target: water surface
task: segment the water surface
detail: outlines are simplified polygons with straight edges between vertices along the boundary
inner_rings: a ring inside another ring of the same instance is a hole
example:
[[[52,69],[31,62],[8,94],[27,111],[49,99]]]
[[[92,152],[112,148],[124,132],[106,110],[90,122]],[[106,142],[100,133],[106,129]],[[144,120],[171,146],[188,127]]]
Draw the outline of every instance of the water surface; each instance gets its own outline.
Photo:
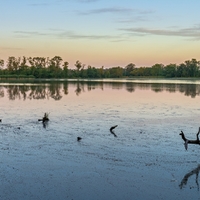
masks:
[[[0,194],[0,199],[116,199],[198,199],[199,195],[198,175],[200,163],[198,157],[200,149],[199,145],[190,145],[187,152],[184,148],[183,142],[179,135],[181,129],[189,139],[195,139],[200,125],[199,117],[200,113],[199,101],[200,87],[199,82],[183,81],[176,82],[136,81],[118,81],[113,82],[109,81],[86,81],[82,82],[70,81],[66,82],[6,83],[0,83],[0,117],[2,121],[0,125],[0,147],[1,151],[0,170],[1,183]],[[50,120],[46,126],[37,120],[43,116],[45,112],[49,113]],[[114,130],[115,135],[109,131],[110,126],[119,125]],[[79,142],[75,139],[79,136],[83,139]]]

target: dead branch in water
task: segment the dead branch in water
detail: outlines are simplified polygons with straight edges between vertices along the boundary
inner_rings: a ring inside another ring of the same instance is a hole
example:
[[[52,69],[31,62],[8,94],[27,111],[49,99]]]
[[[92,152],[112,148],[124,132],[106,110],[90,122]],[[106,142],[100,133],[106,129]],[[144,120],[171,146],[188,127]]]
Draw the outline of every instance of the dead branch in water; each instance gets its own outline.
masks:
[[[113,129],[114,129],[119,125],[114,125],[116,126],[112,126],[110,129],[110,132],[115,136],[113,137],[117,137],[118,136],[114,133]]]
[[[44,113],[44,117],[42,119],[38,119],[38,121],[42,121],[43,123],[49,121],[49,113]]]
[[[181,136],[185,143],[184,144],[186,151],[188,148],[188,144],[196,144],[200,145],[199,135],[200,133],[200,128],[199,126],[199,130],[197,134],[196,135],[196,140],[190,140],[186,138],[182,130],[181,133],[178,135],[182,135]]]

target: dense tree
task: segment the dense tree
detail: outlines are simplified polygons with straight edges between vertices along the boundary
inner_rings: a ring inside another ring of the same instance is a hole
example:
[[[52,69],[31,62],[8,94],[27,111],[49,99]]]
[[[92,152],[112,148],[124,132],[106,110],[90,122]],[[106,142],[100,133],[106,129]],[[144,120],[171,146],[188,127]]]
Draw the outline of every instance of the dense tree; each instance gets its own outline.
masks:
[[[177,66],[177,70],[176,73],[177,77],[183,77],[187,75],[185,63],[184,65],[183,63]]]
[[[151,76],[151,68],[147,67],[142,67],[138,68],[135,68],[130,74],[130,75],[135,76]]]
[[[163,71],[164,65],[162,64],[156,64],[152,66],[151,75],[154,76],[162,76],[163,75]]]
[[[189,78],[190,77],[196,77],[198,74],[200,62],[195,59],[190,60],[192,61],[189,60],[185,61],[185,63],[187,70]]]
[[[2,59],[0,59],[0,69],[3,68],[4,64],[4,60]]]
[[[124,74],[126,76],[130,76],[133,71],[135,68],[135,64],[131,63],[129,64],[125,67]]]
[[[82,64],[78,59],[75,64],[75,66],[77,70],[77,77],[79,77],[81,68],[85,68],[83,67],[86,65]]]
[[[7,67],[8,71],[12,74],[13,73],[17,73],[17,71],[18,71],[21,59],[20,57],[17,58],[13,56],[11,56],[10,58],[9,56],[7,63]]]
[[[62,58],[60,56],[57,56],[53,57],[51,60],[50,58],[49,65],[55,67],[56,68],[60,68],[61,66]]]
[[[69,64],[66,60],[63,65],[63,78],[67,78],[68,76],[68,66]]]
[[[0,59],[0,74],[2,74],[3,73],[4,61],[3,59]]]
[[[60,56],[57,56],[53,57],[53,58],[49,60],[49,66],[48,66],[50,77],[51,78],[56,77],[54,78],[59,78],[61,75],[61,70],[62,72],[61,68],[62,58]]]
[[[104,66],[103,66],[98,70],[98,74],[100,75],[100,78],[104,78]]]
[[[93,68],[89,65],[87,68],[87,74],[88,78],[95,78],[95,73],[94,68]]]
[[[109,68],[110,73],[110,77],[113,78],[119,78],[123,77],[123,68],[122,68],[118,66],[119,67],[114,67],[110,69]]]
[[[175,77],[176,75],[176,71],[177,67],[176,64],[170,64],[164,67],[164,73],[165,77]]]
[[[23,56],[20,63],[19,68],[19,74],[24,75],[32,75],[30,73],[30,69],[27,63],[27,59],[28,60],[25,56]]]
[[[43,57],[32,57],[34,58],[30,57],[28,59],[30,64],[32,64],[30,65],[36,68],[45,68],[46,67],[46,63],[48,63],[48,57],[47,59]]]

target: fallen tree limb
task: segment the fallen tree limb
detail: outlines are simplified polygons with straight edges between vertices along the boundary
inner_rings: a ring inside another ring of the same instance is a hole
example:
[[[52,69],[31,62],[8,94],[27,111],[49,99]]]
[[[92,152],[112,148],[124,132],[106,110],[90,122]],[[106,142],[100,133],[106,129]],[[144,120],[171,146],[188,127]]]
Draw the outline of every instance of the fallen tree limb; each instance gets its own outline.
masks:
[[[199,130],[197,134],[196,135],[196,140],[190,140],[186,138],[182,130],[181,133],[178,135],[182,135],[181,136],[185,143],[184,144],[186,151],[188,148],[188,144],[196,144],[200,145],[199,135],[200,133],[200,128],[199,126]]]
[[[117,136],[114,132],[113,130],[119,125],[114,125],[116,126],[112,126],[110,129],[110,132],[115,136],[113,137],[117,137]]]
[[[49,121],[49,113],[44,113],[44,117],[42,119],[38,119],[38,121],[42,121],[44,123],[48,121]]]

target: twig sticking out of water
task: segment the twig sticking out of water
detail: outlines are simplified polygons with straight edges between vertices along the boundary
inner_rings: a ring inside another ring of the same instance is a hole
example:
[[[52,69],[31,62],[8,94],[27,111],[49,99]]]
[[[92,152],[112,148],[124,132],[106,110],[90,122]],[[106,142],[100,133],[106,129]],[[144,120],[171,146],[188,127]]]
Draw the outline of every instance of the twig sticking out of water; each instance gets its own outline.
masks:
[[[43,118],[43,122],[48,121],[49,121],[49,113],[45,113]]]
[[[49,113],[44,113],[44,117],[42,119],[38,119],[38,121],[42,121],[43,123],[49,121]]]
[[[118,136],[114,133],[113,129],[114,129],[119,125],[114,125],[116,126],[112,126],[110,129],[110,132],[116,137]]]

